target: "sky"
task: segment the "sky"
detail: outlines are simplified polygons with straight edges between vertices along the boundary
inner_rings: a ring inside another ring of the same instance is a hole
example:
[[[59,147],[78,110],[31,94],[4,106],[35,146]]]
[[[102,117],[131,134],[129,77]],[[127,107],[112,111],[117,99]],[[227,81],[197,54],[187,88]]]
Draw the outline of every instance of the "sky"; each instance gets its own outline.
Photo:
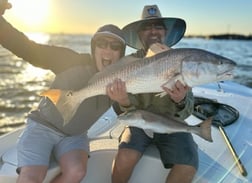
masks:
[[[187,27],[185,35],[203,35],[232,33],[237,34],[252,35],[252,25],[251,21],[252,17],[252,0],[154,0],[70,0],[9,0],[13,7],[5,12],[4,17],[13,25],[20,30],[26,32],[70,33],[85,33],[92,34],[102,25],[110,23],[117,25],[121,28],[130,23],[140,19],[144,5],[150,5],[157,4],[163,17],[176,17],[184,19],[186,21]]]

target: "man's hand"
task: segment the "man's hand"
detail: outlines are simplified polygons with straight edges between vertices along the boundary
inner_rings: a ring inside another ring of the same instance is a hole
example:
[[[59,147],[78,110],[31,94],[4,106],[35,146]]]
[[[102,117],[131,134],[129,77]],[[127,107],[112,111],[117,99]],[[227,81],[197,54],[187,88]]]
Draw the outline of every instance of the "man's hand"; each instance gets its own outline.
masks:
[[[107,85],[106,90],[107,95],[109,96],[111,100],[113,100],[119,103],[119,105],[124,106],[129,106],[130,104],[130,100],[129,100],[126,88],[125,82],[124,82],[119,79],[115,79],[113,82]]]
[[[154,55],[168,50],[171,49],[171,48],[163,44],[159,43],[155,43],[151,45],[147,52],[146,57],[150,57]]]
[[[170,95],[170,97],[175,103],[179,103],[180,102],[185,98],[186,94],[190,89],[190,87],[186,86],[185,86],[179,81],[177,81],[174,86],[173,88],[169,89],[166,87],[162,87],[165,92]]]
[[[3,15],[6,9],[9,9],[13,6],[7,1],[9,0],[0,0],[0,15]]]

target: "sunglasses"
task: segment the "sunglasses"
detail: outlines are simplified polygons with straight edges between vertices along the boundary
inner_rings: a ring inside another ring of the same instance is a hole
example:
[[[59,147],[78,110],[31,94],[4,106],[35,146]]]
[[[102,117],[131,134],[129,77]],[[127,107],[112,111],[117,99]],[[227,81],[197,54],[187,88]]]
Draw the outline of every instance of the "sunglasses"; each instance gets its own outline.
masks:
[[[143,31],[148,31],[153,29],[160,30],[165,30],[166,29],[163,23],[149,23],[141,25],[140,30]]]
[[[97,40],[96,40],[95,44],[98,48],[105,49],[109,46],[111,50],[112,49],[113,51],[117,51],[122,50],[122,46],[123,47],[121,43],[117,41],[110,41],[103,39],[99,39]]]

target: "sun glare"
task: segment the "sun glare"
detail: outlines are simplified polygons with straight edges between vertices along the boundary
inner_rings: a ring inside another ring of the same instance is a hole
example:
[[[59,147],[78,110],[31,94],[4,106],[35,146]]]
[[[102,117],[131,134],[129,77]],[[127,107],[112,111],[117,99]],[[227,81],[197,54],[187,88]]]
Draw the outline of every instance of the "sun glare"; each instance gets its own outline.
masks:
[[[39,33],[35,32],[37,33],[32,32],[34,33],[29,32],[28,34],[27,32],[25,33],[28,38],[38,43],[47,44],[50,39],[50,35],[46,33]]]
[[[22,75],[25,79],[26,77],[26,80],[40,80],[46,77],[47,74],[49,78],[49,76],[52,77],[53,75],[49,70],[45,70],[37,67],[31,66],[33,65],[28,64],[25,70],[23,71]]]
[[[9,1],[12,5],[12,10],[16,17],[17,17],[23,21],[27,26],[38,26],[44,24],[47,19],[49,15],[50,1],[51,0],[9,0]]]

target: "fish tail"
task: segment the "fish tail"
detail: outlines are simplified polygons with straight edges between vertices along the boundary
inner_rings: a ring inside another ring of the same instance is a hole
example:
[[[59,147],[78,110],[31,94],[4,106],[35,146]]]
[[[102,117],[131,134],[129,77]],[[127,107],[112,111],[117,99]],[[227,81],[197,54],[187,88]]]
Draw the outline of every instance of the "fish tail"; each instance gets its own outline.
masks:
[[[57,89],[51,89],[41,93],[41,96],[45,96],[49,98],[53,103],[56,107],[57,109],[60,113],[63,119],[63,125],[65,126],[72,118],[76,112],[81,102],[80,101],[79,97],[74,92],[70,91],[61,90]]]
[[[40,96],[44,96],[49,98],[55,105],[58,103],[60,96],[61,98],[62,91],[59,89],[52,89],[44,91],[40,94]]]
[[[212,138],[211,131],[212,117],[208,118],[201,123],[199,124],[200,128],[200,131],[198,135],[205,139],[206,140],[210,142],[213,142]]]

